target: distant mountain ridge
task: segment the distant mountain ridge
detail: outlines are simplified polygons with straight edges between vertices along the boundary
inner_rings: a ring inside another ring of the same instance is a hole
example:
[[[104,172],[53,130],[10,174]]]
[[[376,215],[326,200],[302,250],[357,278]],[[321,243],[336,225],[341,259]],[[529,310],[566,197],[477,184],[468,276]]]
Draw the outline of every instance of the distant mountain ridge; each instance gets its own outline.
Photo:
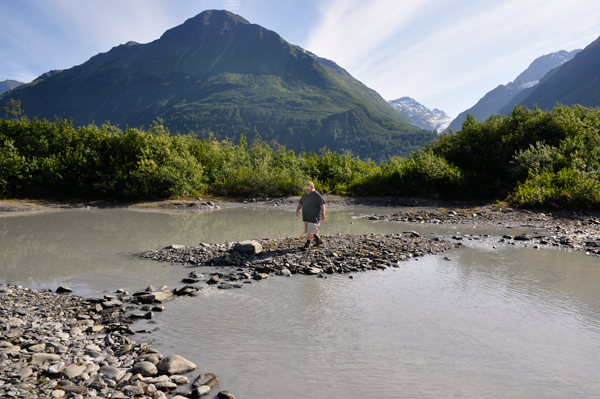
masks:
[[[600,107],[600,37],[577,53],[573,59],[565,63],[560,68],[556,68],[550,71],[542,78],[538,84],[522,91],[500,110],[500,113],[509,114],[516,104],[524,105],[531,109],[536,105],[543,110],[553,109],[559,103],[563,105],[570,106],[577,104],[588,107]]]
[[[581,49],[570,51],[570,52],[563,50],[542,56],[537,58],[531,63],[527,69],[517,76],[514,81],[504,85],[500,85],[486,94],[472,107],[461,113],[450,123],[449,128],[456,131],[461,129],[462,124],[466,118],[467,114],[473,115],[477,121],[482,121],[497,113],[505,113],[500,111],[509,104],[513,98],[523,91],[537,85],[544,75],[553,69],[562,65],[572,59]]]
[[[436,108],[431,110],[419,103],[411,97],[402,97],[398,99],[388,101],[388,103],[405,116],[416,126],[420,127],[427,130],[434,130],[439,133],[444,131],[454,119],[444,112]]]
[[[321,58],[287,42],[277,34],[228,11],[209,10],[204,12],[165,32],[159,39],[147,44],[129,42],[97,55],[82,64],[63,71],[52,71],[0,97],[0,106],[11,98],[22,100],[22,107],[28,116],[52,119],[56,116],[73,120],[76,126],[104,122],[135,127],[147,126],[158,117],[173,133],[192,133],[201,138],[206,138],[212,133],[216,138],[236,140],[243,134],[252,138],[257,132],[264,140],[274,140],[296,151],[316,151],[325,146],[333,150],[349,149],[362,157],[383,158],[389,155],[407,155],[433,139],[435,135],[413,126],[408,119],[396,111],[378,94],[355,79],[335,63]]]
[[[0,82],[0,94],[17,87],[24,84],[24,83],[14,80],[5,80]]]

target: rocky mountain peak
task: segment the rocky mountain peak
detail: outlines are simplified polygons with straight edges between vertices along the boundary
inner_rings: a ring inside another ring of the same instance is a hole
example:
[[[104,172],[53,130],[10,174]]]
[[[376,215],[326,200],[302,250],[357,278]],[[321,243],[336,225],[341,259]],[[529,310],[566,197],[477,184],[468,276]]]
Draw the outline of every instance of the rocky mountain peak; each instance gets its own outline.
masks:
[[[449,116],[443,111],[436,108],[432,110],[429,109],[410,97],[405,96],[395,100],[388,101],[388,103],[405,116],[416,126],[429,130],[436,130],[438,133],[444,131],[449,125],[453,118]]]

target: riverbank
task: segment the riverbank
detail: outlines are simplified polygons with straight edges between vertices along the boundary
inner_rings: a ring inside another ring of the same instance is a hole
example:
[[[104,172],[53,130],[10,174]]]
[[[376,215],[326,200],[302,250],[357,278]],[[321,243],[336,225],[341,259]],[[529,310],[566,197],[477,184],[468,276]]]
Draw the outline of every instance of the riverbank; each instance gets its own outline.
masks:
[[[6,200],[0,200],[0,215],[20,214],[31,212],[39,212],[70,209],[129,209],[152,210],[166,210],[195,212],[242,206],[265,207],[295,207],[301,197],[267,198],[235,198],[187,196],[173,200],[141,201],[83,201],[75,200],[67,202],[43,200],[18,200],[14,199]],[[325,194],[324,197],[329,207],[359,206],[428,207],[443,206],[447,203],[426,199],[414,199],[383,197],[348,197],[329,194]]]
[[[200,374],[190,387],[190,379],[183,375],[196,369],[196,365],[177,355],[164,356],[150,347],[150,343],[137,343],[129,338],[134,332],[131,327],[134,319],[141,316],[134,309],[143,309],[142,318],[153,318],[153,312],[165,310],[158,304],[139,306],[143,303],[159,302],[158,294],[149,290],[131,295],[121,290],[113,295],[106,295],[102,298],[85,299],[77,296],[53,293],[48,290],[35,290],[13,285],[0,285],[0,321],[3,327],[0,333],[0,397],[27,398],[71,398],[98,397],[115,398],[146,397],[160,399],[171,397],[199,397],[208,395],[211,389],[219,387],[218,378],[212,374]],[[229,392],[219,392],[219,398],[234,398]],[[70,289],[61,286],[57,292],[69,293]],[[171,295],[163,294],[162,299],[167,300]]]
[[[363,219],[421,224],[446,225],[503,228],[511,229],[516,228],[534,229],[534,234],[504,234],[498,241],[499,243],[523,246],[546,247],[553,247],[585,251],[590,254],[600,255],[600,212],[583,212],[559,210],[533,211],[497,205],[486,205],[473,207],[438,208],[423,210],[413,210],[384,214],[372,214],[358,216]],[[453,238],[462,239],[460,235]]]

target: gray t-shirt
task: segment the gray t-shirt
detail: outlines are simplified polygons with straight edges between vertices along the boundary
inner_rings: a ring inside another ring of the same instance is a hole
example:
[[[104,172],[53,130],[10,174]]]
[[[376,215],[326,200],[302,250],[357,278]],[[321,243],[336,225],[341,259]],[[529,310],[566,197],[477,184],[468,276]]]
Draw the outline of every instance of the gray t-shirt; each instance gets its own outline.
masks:
[[[321,205],[325,204],[325,201],[322,196],[319,192],[315,190],[311,193],[304,193],[301,198],[299,202],[302,206],[302,213],[304,222],[316,223],[320,223],[319,213],[320,215]]]

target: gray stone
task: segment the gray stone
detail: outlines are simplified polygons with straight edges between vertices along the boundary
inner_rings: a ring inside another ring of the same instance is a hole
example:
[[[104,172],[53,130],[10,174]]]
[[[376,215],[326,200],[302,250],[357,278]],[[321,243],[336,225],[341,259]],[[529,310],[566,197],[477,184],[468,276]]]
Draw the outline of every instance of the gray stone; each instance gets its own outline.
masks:
[[[308,274],[309,275],[314,275],[322,273],[323,271],[322,269],[315,267],[308,267],[304,269],[304,273]]]
[[[123,305],[123,302],[120,301],[116,299],[108,301],[102,303],[101,305],[105,308],[109,308],[118,307]]]
[[[152,354],[147,354],[139,356],[137,359],[138,362],[150,362],[155,365],[159,363],[159,362],[163,357],[163,355],[159,353],[150,353]]]
[[[196,387],[207,386],[211,388],[217,388],[219,385],[219,378],[215,375],[212,373],[208,373],[204,374],[200,374],[193,383],[193,387]]]
[[[75,364],[72,364],[68,366],[62,371],[63,376],[69,380],[79,376],[80,375],[85,371],[87,366],[83,365],[79,366]]]
[[[60,374],[63,369],[64,369],[65,365],[63,362],[59,362],[59,363],[54,364],[49,367],[48,366],[47,373],[51,375],[56,375]]]
[[[157,368],[154,363],[147,361],[142,361],[137,363],[136,362],[133,366],[132,371],[133,374],[140,374],[145,377],[154,376],[158,374],[158,372]]]
[[[173,382],[169,381],[165,381],[163,382],[159,382],[155,384],[154,384],[157,389],[164,391],[170,391],[176,389],[177,389],[177,384]]]
[[[234,251],[239,252],[245,254],[257,254],[262,252],[263,251],[263,247],[262,246],[259,242],[255,241],[242,241],[237,243],[236,243],[233,248]]]
[[[103,374],[106,378],[113,380],[118,380],[122,378],[124,373],[115,367],[111,366],[102,366],[98,371],[98,372]]]
[[[177,384],[189,384],[189,378],[185,376],[179,375],[172,375],[171,374],[170,379]]]
[[[62,386],[62,390],[63,390],[67,393],[83,394],[87,394],[88,392],[88,388],[83,386],[71,385],[73,386]]]
[[[220,391],[217,396],[218,399],[235,399],[235,397],[231,392],[227,391]]]
[[[32,355],[31,363],[34,364],[42,364],[47,362],[50,363],[57,362],[61,360],[60,356],[56,354],[42,353],[36,353]]]
[[[128,385],[123,388],[123,394],[129,397],[132,397],[136,395],[143,395],[144,393],[144,389],[140,386],[132,385]]]
[[[19,373],[20,378],[21,380],[25,379],[33,374],[33,369],[30,367],[24,367]]]
[[[60,286],[56,289],[56,293],[72,293],[73,291],[70,287],[64,286]]]
[[[146,304],[155,303],[153,302],[161,303],[166,302],[173,299],[173,293],[168,290],[164,290],[166,291],[155,292],[145,295],[138,296],[139,302]]]
[[[207,386],[201,386],[197,388],[195,388],[192,392],[192,398],[200,398],[205,396],[209,394],[211,390],[211,388]]]
[[[175,374],[184,374],[190,371],[195,370],[197,366],[193,363],[187,360],[180,356],[176,355],[172,355],[162,359],[157,365],[158,373],[170,375]]]

